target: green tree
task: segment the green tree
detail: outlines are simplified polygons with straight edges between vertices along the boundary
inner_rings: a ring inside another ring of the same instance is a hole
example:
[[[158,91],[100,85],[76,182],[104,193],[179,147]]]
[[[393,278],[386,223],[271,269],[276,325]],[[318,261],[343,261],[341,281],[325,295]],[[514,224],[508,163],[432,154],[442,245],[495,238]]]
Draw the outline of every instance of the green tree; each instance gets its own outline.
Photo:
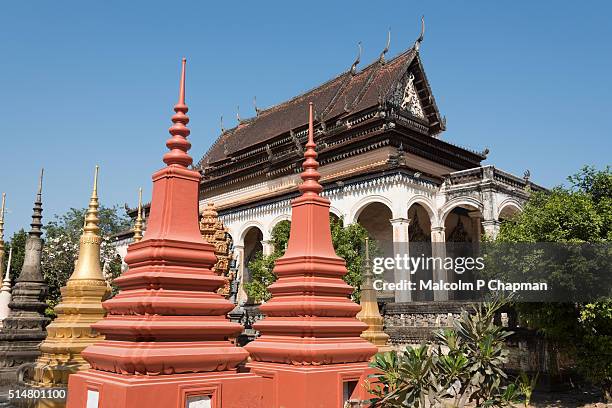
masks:
[[[13,249],[11,264],[11,268],[10,275],[11,281],[14,283],[20,272],[24,261],[25,251],[25,243],[27,238],[27,234],[24,229],[20,229],[19,231],[15,232],[8,242],[5,245],[5,249],[6,253],[4,259],[4,270],[6,271],[8,260],[8,254],[9,248]]]
[[[330,215],[330,223],[332,242],[338,256],[346,260],[348,273],[344,276],[344,280],[354,288],[353,297],[355,301],[359,299],[361,279],[362,251],[367,232],[362,226],[356,223],[345,227],[342,220]],[[271,297],[267,287],[277,279],[272,271],[276,260],[283,255],[289,239],[290,221],[282,221],[273,228],[271,235],[274,246],[274,251],[271,255],[265,256],[260,252],[249,262],[248,267],[251,274],[251,281],[244,284],[245,290],[250,298],[257,302],[266,301]],[[370,249],[372,254],[378,253],[374,240],[370,240]]]
[[[575,175],[568,177],[569,187],[557,187],[547,193],[533,193],[523,211],[512,220],[502,224],[497,242],[549,242],[572,243],[610,243],[612,236],[612,172],[609,166],[600,171],[588,166]],[[530,326],[538,329],[552,341],[556,348],[575,355],[578,370],[588,379],[602,387],[606,398],[612,401],[612,303],[609,297],[598,301],[587,303],[539,303],[519,304],[518,308],[523,320]],[[581,268],[575,268],[573,276],[566,278],[574,281],[589,280],[590,276],[580,276]]]
[[[55,217],[43,227],[45,234],[45,244],[43,248],[42,264],[44,277],[49,287],[47,302],[49,306],[46,313],[53,318],[52,308],[62,299],[60,290],[73,272],[79,249],[79,241],[83,228],[86,209],[78,209],[72,208],[64,214]],[[110,282],[121,273],[121,261],[117,256],[110,240],[111,235],[126,229],[130,227],[130,219],[120,213],[119,206],[107,207],[101,206],[98,214],[102,240],[101,247],[101,261],[106,280]]]

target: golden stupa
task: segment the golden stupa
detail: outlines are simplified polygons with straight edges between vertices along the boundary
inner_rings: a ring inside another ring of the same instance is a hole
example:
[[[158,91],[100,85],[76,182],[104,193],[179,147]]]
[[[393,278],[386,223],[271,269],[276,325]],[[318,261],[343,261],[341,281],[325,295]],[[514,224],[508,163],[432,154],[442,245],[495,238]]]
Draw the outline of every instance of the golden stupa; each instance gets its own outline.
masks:
[[[200,231],[205,241],[211,244],[215,247],[215,254],[217,257],[217,261],[212,270],[219,275],[226,277],[228,280],[224,286],[219,289],[218,293],[228,297],[231,283],[235,276],[231,276],[229,265],[231,260],[231,255],[229,252],[231,243],[231,239],[229,238],[227,229],[219,218],[214,203],[209,202],[203,211],[200,223]]]
[[[96,165],[94,180],[93,191],[85,218],[83,234],[80,238],[79,254],[74,271],[61,291],[62,295],[61,302],[53,309],[58,316],[47,328],[47,337],[41,344],[40,348],[42,355],[35,361],[34,376],[31,385],[39,387],[67,387],[68,377],[72,373],[90,368],[89,364],[81,357],[81,351],[93,343],[103,340],[103,336],[91,329],[91,325],[105,317],[105,311],[100,303],[110,295],[110,288],[104,278],[100,263],[100,248],[101,240],[99,224],[97,188],[98,168]],[[45,399],[38,402],[38,407],[64,407],[64,401]]]
[[[365,264],[361,289],[361,295],[360,300],[361,310],[356,317],[361,321],[367,324],[368,328],[362,332],[361,337],[366,340],[377,346],[380,352],[390,351],[391,349],[388,343],[389,337],[383,330],[384,320],[379,311],[376,292],[373,283],[373,275],[369,253],[369,238],[365,239]]]

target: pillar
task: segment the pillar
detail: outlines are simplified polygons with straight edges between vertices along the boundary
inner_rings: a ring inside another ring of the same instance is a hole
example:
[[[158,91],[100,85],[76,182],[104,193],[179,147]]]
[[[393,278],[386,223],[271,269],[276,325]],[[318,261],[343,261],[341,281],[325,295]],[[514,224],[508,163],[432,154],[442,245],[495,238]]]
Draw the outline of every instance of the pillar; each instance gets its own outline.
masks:
[[[409,254],[409,219],[405,218],[396,218],[390,220],[393,230],[393,242],[394,256],[399,255]],[[403,268],[399,268],[397,264],[394,273],[394,279],[397,284],[403,281],[411,281],[411,276],[410,271]],[[395,302],[408,302],[412,301],[412,293],[408,290],[395,290]]]
[[[432,226],[431,231],[432,257],[434,260],[441,259],[443,263],[446,256],[445,239],[445,226]],[[448,271],[443,266],[439,267],[438,262],[436,262],[433,269],[433,278],[434,282],[442,281],[449,282]],[[449,300],[449,295],[447,291],[434,291],[434,301],[445,301]]]
[[[495,239],[498,235],[501,223],[497,220],[485,220],[481,222],[486,236],[491,239]]]
[[[267,240],[262,240],[263,254],[264,256],[268,256],[273,254],[275,247],[274,249],[274,244],[273,240],[269,239]]]

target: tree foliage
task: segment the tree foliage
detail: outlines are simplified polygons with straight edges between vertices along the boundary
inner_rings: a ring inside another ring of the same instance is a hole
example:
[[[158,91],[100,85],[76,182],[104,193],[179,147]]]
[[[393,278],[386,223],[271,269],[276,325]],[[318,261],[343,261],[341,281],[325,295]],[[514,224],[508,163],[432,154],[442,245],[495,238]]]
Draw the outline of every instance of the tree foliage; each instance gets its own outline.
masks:
[[[53,308],[61,299],[61,288],[66,282],[74,270],[79,250],[79,240],[83,231],[84,219],[87,209],[78,209],[72,208],[64,214],[56,216],[43,226],[44,232],[44,242],[42,257],[42,268],[44,277],[49,287],[47,302],[49,306],[46,312],[50,317],[54,317]],[[102,241],[101,246],[101,261],[105,277],[109,282],[121,273],[121,261],[116,254],[115,250],[110,241],[111,235],[130,227],[129,219],[121,214],[118,207],[108,207],[100,206],[99,215]],[[24,250],[26,233],[20,232],[18,236],[20,252]]]
[[[348,272],[343,279],[354,288],[353,297],[355,301],[359,299],[361,279],[362,249],[366,238],[368,234],[364,227],[356,223],[345,227],[342,220],[330,215],[330,223],[332,242],[337,255],[346,260]],[[265,256],[260,252],[249,262],[248,267],[251,274],[251,280],[243,285],[250,299],[259,302],[267,300],[271,297],[267,287],[275,281],[276,277],[273,272],[274,262],[284,254],[288,242],[291,222],[287,221],[282,221],[273,228],[271,235],[274,247],[274,251],[271,255]],[[377,252],[375,243],[372,239],[370,242],[372,255]]]
[[[612,241],[612,172],[609,166],[600,171],[588,166],[569,178],[570,187],[558,187],[547,193],[533,193],[523,211],[511,221],[502,224],[497,240],[501,242],[551,242],[574,243],[608,243]],[[578,370],[587,378],[601,386],[608,397],[612,394],[612,302],[609,297],[589,303],[532,303],[519,305],[519,310],[524,321],[530,326],[538,329],[559,346],[575,355]],[[591,278],[579,275],[585,270],[577,265],[573,272],[572,279],[577,280]]]
[[[12,255],[10,276],[12,283],[18,277],[23,265],[25,254],[25,245],[27,237],[27,234],[24,229],[20,229],[19,231],[15,232],[5,246],[4,271],[6,271],[8,260],[8,256],[9,248],[12,248],[13,252]]]

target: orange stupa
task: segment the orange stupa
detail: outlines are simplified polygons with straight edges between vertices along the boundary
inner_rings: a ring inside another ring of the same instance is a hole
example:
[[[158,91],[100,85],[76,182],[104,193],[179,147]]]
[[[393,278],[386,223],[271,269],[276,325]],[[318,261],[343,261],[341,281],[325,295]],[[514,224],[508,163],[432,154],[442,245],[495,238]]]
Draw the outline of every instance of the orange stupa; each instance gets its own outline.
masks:
[[[228,341],[243,329],[240,325],[229,321],[225,316],[235,306],[216,292],[226,281],[211,270],[216,261],[213,246],[202,239],[198,219],[198,190],[200,179],[198,171],[188,168],[193,160],[187,153],[190,147],[187,111],[185,100],[185,60],[183,60],[179,99],[174,109],[173,124],[169,131],[171,136],[166,143],[169,150],[162,159],[167,166],[153,174],[153,193],[147,230],[141,241],[130,245],[125,260],[130,269],[115,281],[122,291],[113,298],[103,303],[108,316],[91,327],[105,336],[105,340],[88,347],[81,353],[93,369],[70,376],[67,408],[117,408],[138,407],[157,408],[203,406],[218,408],[261,408],[261,379],[252,374],[238,372],[236,367],[248,357],[247,352]]]
[[[319,408],[343,407],[345,401],[355,392],[359,392],[362,387],[357,385],[367,369],[369,360],[377,351],[376,347],[359,336],[369,326],[355,318],[361,307],[350,299],[353,288],[341,279],[347,272],[345,261],[336,255],[332,244],[329,217],[330,201],[320,195],[322,190],[313,133],[313,105],[309,105],[309,133],[302,176],[303,183],[298,187],[302,195],[292,201],[292,219],[290,237],[286,253],[276,261],[274,272],[279,279],[268,288],[273,297],[259,308],[267,316],[255,324],[254,328],[262,333],[259,338],[245,346],[253,360],[247,365],[251,371],[264,377],[264,389],[273,391],[265,393],[264,407]]]

